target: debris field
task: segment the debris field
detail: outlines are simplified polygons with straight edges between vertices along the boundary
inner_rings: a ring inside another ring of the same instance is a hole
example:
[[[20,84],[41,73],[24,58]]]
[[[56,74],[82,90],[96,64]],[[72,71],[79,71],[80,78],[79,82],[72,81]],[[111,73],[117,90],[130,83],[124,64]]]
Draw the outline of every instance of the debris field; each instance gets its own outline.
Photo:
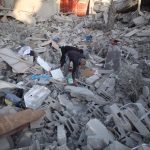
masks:
[[[105,15],[100,11],[95,15],[90,15],[82,17],[78,17],[72,14],[68,15],[59,14],[55,14],[45,21],[38,21],[33,25],[26,24],[6,16],[1,18],[0,25],[0,137],[0,150],[5,150],[9,149],[16,150],[109,150],[150,150],[150,51],[150,12],[144,11],[145,17],[138,14],[138,11],[133,11],[121,14],[116,12],[114,22],[104,22]],[[68,84],[59,63],[61,55],[60,46],[66,45],[77,47],[83,50],[86,57],[86,66],[80,70],[80,77],[76,80],[77,86]],[[0,12],[5,14],[7,9]],[[34,51],[34,55],[30,54]]]

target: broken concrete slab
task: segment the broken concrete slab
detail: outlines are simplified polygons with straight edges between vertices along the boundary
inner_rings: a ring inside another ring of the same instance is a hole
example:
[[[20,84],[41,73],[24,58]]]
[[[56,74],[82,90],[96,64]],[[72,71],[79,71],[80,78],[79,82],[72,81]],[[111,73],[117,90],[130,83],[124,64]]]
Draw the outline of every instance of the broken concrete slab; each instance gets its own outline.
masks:
[[[69,86],[65,86],[65,91],[69,92],[71,95],[77,97],[75,96],[79,97],[77,96],[85,97],[86,99],[91,101],[94,97],[94,93],[88,89],[86,88],[81,87]]]
[[[5,89],[12,89],[17,88],[17,85],[12,83],[7,82],[0,80],[0,90]]]
[[[67,141],[66,137],[67,139],[66,134],[66,132],[64,128],[64,125],[59,125],[57,128],[57,140],[59,145],[63,145],[66,144],[66,139]]]
[[[43,86],[35,85],[24,95],[24,99],[26,107],[30,108],[35,109],[39,108],[43,102],[48,96],[50,94],[50,90],[47,88]]]
[[[11,49],[3,48],[5,49],[1,49],[0,52],[0,56],[4,61],[10,65],[15,72],[20,73],[25,73],[27,70],[28,69],[30,68],[32,64],[28,62],[27,61],[22,59],[17,53],[14,53]]]

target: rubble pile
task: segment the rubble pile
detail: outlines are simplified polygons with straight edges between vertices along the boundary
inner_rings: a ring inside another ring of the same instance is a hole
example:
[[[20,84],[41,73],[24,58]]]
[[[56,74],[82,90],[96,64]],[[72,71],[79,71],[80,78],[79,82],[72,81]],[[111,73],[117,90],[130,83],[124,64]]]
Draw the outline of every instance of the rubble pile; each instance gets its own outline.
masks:
[[[138,12],[132,12],[124,14],[117,14],[113,29],[108,31],[93,27],[87,25],[102,17],[99,12],[94,16],[91,15],[80,18],[73,15],[66,16],[62,15],[54,15],[48,21],[42,22],[37,22],[35,26],[23,24],[13,19],[9,18],[0,22],[0,95],[1,102],[0,117],[0,141],[1,149],[29,149],[38,150],[42,149],[47,150],[98,150],[102,149],[107,150],[127,150],[131,149],[138,150],[142,149],[145,150],[150,149],[150,87],[150,55],[149,51],[150,45],[150,28],[149,19],[150,13],[146,12],[147,19],[142,16],[138,17]],[[76,46],[84,50],[84,53],[87,59],[86,67],[81,70],[80,78],[77,81],[77,86],[72,85],[68,85],[64,79],[63,70],[61,72],[59,61],[61,56],[61,52],[59,46],[66,46],[64,45]]]

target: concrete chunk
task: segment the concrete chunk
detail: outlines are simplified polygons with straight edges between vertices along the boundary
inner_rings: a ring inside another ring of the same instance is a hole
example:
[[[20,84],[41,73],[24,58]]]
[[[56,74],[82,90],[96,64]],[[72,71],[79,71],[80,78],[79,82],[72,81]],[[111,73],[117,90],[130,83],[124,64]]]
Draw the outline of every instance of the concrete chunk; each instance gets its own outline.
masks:
[[[89,84],[93,84],[97,79],[98,81],[99,77],[98,75],[94,75],[86,79],[86,83]]]
[[[87,128],[86,132],[87,138],[87,142],[92,148],[97,149],[101,149],[108,144],[109,144],[110,141],[113,141],[113,137],[112,135],[102,123],[97,119],[92,119],[87,123],[86,128]]]
[[[64,125],[61,125],[57,127],[57,140],[59,145],[63,145],[66,144],[66,132],[64,128]]]
[[[86,98],[87,100],[91,100],[89,99],[94,97],[94,93],[88,89],[86,88],[80,87],[70,86],[66,86],[65,88],[65,92],[66,91],[70,92],[72,96],[76,97],[80,96]]]

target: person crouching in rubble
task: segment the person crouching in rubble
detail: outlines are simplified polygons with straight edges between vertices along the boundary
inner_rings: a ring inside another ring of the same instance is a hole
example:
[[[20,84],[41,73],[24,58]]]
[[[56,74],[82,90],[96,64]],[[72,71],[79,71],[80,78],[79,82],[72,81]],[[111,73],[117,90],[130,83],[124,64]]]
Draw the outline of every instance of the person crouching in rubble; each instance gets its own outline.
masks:
[[[65,66],[64,67],[64,74],[65,76],[69,73],[70,65],[71,61],[73,65],[72,74],[73,81],[75,84],[75,79],[78,78],[79,78],[79,67],[81,67],[85,65],[86,63],[85,56],[84,58],[83,50],[81,49],[75,48],[77,47],[68,46],[64,46],[60,47],[61,49],[62,55],[60,61],[61,67]]]

